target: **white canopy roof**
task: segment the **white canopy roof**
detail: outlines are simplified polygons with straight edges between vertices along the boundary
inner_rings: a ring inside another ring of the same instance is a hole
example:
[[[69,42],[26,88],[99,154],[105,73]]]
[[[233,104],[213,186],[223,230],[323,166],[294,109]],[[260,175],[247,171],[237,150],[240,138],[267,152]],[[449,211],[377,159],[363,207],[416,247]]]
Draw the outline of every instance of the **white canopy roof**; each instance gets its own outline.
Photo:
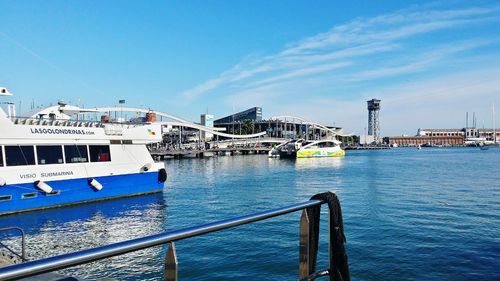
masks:
[[[56,105],[41,109],[36,109],[35,111],[28,113],[28,117],[29,116],[33,118],[38,118],[41,116],[49,116],[49,114],[55,114],[55,118],[58,119],[64,119],[62,120],[70,119],[70,116],[82,113],[97,112],[99,112],[93,109],[83,109],[76,106],[68,105]]]

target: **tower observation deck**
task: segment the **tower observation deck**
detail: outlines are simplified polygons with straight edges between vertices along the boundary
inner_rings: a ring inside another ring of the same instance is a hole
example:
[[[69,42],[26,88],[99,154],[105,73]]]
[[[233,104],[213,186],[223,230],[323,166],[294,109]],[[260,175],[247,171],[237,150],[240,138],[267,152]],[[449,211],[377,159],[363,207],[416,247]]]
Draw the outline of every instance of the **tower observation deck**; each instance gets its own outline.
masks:
[[[380,132],[379,113],[381,106],[380,104],[381,100],[377,99],[372,99],[367,101],[368,115],[368,135],[370,135],[374,137],[374,142],[379,142],[380,138]]]

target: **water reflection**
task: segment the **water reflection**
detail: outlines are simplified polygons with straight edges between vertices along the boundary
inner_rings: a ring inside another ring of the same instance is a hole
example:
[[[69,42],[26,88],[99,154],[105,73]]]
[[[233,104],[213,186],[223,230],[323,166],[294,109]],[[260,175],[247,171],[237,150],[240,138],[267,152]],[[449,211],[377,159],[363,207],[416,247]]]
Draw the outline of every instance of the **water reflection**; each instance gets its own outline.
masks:
[[[26,232],[27,255],[29,260],[33,260],[90,248],[162,232],[162,224],[166,220],[165,205],[162,193],[156,194],[74,206],[37,211],[2,217],[0,221],[0,226],[17,226],[23,228]],[[107,269],[112,268],[119,269],[120,275],[133,275],[133,271],[139,268],[157,270],[156,262],[150,264],[153,256],[159,256],[156,260],[161,261],[158,247],[143,251],[129,254],[126,259],[111,258],[104,263],[92,263],[65,271],[71,273],[77,271],[78,277],[91,278],[102,278],[102,274]],[[13,246],[16,250],[20,250],[16,238],[12,237],[1,241]],[[140,258],[146,255],[150,258]]]
[[[324,157],[322,158],[299,158],[295,160],[295,167],[297,170],[304,169],[327,168],[331,168],[340,169],[344,164],[344,157]]]

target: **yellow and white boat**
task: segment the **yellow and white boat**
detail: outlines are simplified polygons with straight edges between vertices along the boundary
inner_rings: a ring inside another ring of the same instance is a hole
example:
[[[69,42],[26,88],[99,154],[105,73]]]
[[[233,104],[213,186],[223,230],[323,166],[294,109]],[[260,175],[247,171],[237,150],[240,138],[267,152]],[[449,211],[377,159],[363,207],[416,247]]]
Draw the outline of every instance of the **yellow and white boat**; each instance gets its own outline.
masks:
[[[309,143],[307,143],[298,149],[296,155],[297,158],[304,158],[325,157],[341,157],[345,156],[345,152],[340,146],[341,142],[336,140],[319,140],[321,141],[316,141]]]
[[[274,149],[269,153],[270,157],[274,157],[278,156],[281,158],[304,158],[327,157],[341,157],[345,156],[345,151],[342,149],[340,147],[341,142],[336,140],[329,140],[307,141],[301,139],[297,140],[293,140],[279,146]]]

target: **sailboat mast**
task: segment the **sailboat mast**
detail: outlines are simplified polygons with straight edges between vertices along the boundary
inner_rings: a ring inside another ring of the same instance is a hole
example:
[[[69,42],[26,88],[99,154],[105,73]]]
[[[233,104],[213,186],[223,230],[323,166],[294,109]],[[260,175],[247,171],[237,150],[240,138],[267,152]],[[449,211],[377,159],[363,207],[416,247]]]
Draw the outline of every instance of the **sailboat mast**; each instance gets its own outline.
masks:
[[[492,106],[493,120],[493,141],[495,145],[496,143],[496,131],[495,116],[495,109],[494,102]]]

